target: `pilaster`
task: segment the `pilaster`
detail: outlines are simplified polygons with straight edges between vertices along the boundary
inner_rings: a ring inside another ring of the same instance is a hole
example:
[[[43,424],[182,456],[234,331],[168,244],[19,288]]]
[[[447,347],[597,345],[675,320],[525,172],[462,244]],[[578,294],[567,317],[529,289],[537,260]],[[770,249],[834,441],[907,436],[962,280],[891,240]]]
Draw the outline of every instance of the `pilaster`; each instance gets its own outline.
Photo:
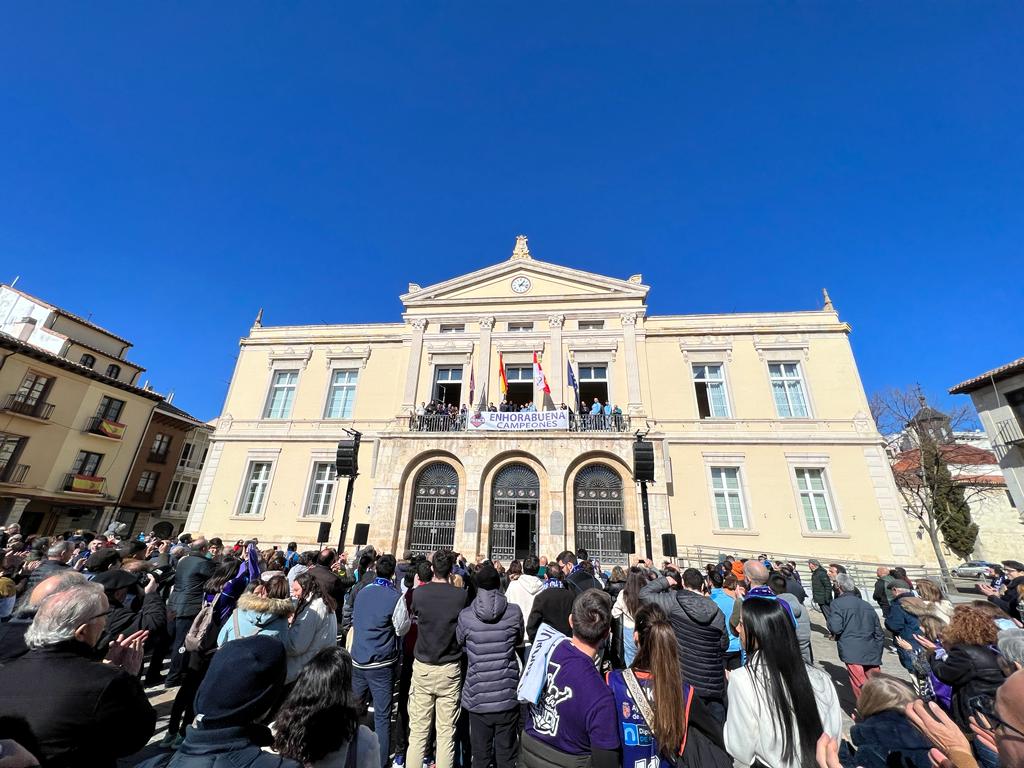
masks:
[[[627,378],[627,385],[628,415],[633,416],[643,416],[643,409],[641,394],[639,363],[637,349],[636,324],[641,315],[636,312],[629,312],[621,315],[624,338],[625,359]]]
[[[544,361],[545,372],[551,391],[551,398],[555,407],[565,401],[563,386],[563,376],[562,372],[564,365],[562,357],[562,331],[565,319],[564,315],[558,314],[547,317],[550,331],[550,342],[549,346],[551,353],[548,360]]]
[[[416,395],[423,347],[424,333],[427,326],[427,319],[416,319],[411,322],[412,332],[405,387],[401,409],[399,416],[405,417],[416,408]]]

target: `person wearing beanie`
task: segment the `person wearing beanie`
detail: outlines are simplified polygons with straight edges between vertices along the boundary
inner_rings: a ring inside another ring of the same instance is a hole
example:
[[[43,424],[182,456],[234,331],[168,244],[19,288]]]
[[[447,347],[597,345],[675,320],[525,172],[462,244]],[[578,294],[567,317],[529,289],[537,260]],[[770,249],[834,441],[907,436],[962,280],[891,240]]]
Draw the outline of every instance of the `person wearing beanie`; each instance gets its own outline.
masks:
[[[462,705],[470,714],[470,734],[473,767],[493,765],[497,768],[513,768],[518,760],[519,707],[516,694],[519,672],[516,649],[523,639],[523,615],[518,605],[509,602],[501,591],[500,575],[490,562],[485,562],[475,574],[477,593],[471,604],[460,612],[456,630],[456,641],[464,648],[468,663],[462,694]]]
[[[272,743],[272,735],[267,727],[258,724],[277,703],[285,682],[287,666],[285,650],[281,642],[274,638],[257,635],[228,642],[214,655],[207,673],[196,695],[194,724],[188,726],[184,741],[176,752],[158,756],[139,764],[138,768],[195,768],[214,765],[230,765],[234,768],[301,768],[297,762],[261,750]]]

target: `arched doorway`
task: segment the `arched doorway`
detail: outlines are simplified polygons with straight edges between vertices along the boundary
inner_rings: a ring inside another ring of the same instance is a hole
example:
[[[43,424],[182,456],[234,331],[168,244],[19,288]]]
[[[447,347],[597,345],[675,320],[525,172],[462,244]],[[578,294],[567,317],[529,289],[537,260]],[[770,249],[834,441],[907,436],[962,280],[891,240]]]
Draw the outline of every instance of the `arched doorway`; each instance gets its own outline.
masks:
[[[536,553],[538,510],[538,502],[540,494],[540,484],[536,472],[526,464],[517,462],[502,467],[495,476],[492,484],[491,507],[490,558],[503,561],[522,558],[531,553]]]
[[[418,475],[413,487],[414,492],[408,548],[415,554],[429,554],[439,549],[450,549],[454,547],[456,513],[459,487],[458,474],[452,466],[443,462],[435,462],[425,467]]]
[[[584,548],[592,559],[599,559],[602,565],[627,564],[627,556],[619,551],[619,533],[624,527],[623,488],[622,478],[615,470],[604,464],[591,464],[580,470],[575,479],[574,488],[575,545],[577,549]]]

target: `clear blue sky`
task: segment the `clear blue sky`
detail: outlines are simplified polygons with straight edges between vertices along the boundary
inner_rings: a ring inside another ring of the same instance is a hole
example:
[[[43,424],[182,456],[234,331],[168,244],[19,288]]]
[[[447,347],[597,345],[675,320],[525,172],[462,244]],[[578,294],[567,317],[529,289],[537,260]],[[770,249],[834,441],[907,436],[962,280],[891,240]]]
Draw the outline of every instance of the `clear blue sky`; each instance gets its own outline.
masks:
[[[537,258],[610,275],[645,274],[652,314],[818,308],[823,285],[854,330],[852,339],[867,390],[920,383],[930,394],[1024,353],[1024,45],[1024,6],[1017,2],[583,3],[7,3],[0,17],[0,281],[20,275],[22,287],[129,337],[154,386],[203,419],[219,414],[237,348],[261,305],[267,324],[397,320],[406,282],[431,283],[508,258],[516,233],[526,232]]]

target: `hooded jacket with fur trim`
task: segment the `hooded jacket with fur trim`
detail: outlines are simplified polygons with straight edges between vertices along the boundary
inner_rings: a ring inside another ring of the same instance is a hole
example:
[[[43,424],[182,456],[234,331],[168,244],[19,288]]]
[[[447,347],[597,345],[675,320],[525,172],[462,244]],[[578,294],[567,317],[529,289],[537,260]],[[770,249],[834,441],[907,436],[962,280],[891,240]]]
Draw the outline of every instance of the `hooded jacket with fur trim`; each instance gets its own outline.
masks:
[[[230,618],[225,621],[218,636],[218,646],[232,640],[259,634],[277,638],[283,641],[289,630],[288,619],[294,609],[291,599],[273,598],[258,595],[252,592],[246,592],[239,598],[236,609]],[[236,632],[236,617],[238,627]]]

